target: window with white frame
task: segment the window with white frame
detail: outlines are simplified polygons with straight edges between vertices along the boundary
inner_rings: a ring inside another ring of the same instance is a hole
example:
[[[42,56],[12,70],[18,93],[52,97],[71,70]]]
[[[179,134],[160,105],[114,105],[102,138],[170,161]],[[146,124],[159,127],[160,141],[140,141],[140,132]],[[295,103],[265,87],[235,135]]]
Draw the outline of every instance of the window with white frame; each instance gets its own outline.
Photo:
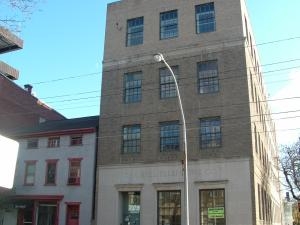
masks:
[[[31,138],[33,139],[28,139],[27,142],[27,149],[34,149],[38,148],[38,138]]]
[[[25,161],[25,170],[24,185],[34,185],[35,181],[36,165],[36,161]]]
[[[198,33],[202,33],[211,32],[216,30],[215,11],[214,2],[209,2],[211,3],[207,3],[198,5],[195,7],[196,11],[196,32]]]
[[[209,148],[220,147],[221,145],[222,138],[221,131],[221,121],[220,117],[214,117],[212,118],[206,118],[200,119],[200,146],[202,149],[205,148]]]
[[[127,20],[127,30],[126,39],[127,37],[126,44],[128,46],[133,46],[143,44],[144,22],[144,18],[142,17],[137,17],[139,18],[135,18]]]
[[[75,146],[82,145],[82,141],[83,137],[82,135],[72,135],[70,138],[70,144],[71,146]]]
[[[46,163],[46,171],[45,184],[48,185],[55,185],[56,183],[56,175],[57,161],[59,160],[47,160]]]
[[[48,139],[48,143],[47,147],[50,148],[56,148],[60,146],[60,137],[49,137]]]
[[[177,10],[171,10],[173,11],[164,12],[160,13],[160,39],[166,39],[173,38],[178,36],[178,14]]]
[[[68,184],[71,185],[80,185],[81,171],[81,158],[78,159],[76,158],[72,159],[69,159],[69,169]]]

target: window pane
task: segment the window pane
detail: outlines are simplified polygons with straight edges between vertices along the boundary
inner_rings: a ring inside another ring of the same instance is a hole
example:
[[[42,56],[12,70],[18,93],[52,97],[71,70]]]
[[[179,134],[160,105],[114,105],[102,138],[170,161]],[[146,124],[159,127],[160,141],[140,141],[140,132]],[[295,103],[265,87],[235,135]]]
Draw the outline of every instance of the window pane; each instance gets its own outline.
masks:
[[[219,83],[218,70],[217,61],[215,60],[211,61],[202,62],[198,63],[198,89],[200,94],[208,93],[212,93],[220,91],[219,90]]]
[[[29,139],[31,140],[27,140],[27,148],[30,149],[38,148],[38,139]]]
[[[124,99],[125,103],[132,103],[141,101],[142,94],[141,91],[142,83],[142,79],[141,81],[142,76],[141,72],[133,72],[135,73],[131,73],[125,74],[124,79]]]
[[[70,160],[69,163],[69,173],[68,184],[76,184],[76,185],[80,184],[81,168],[81,160]]]
[[[214,3],[213,2],[209,3],[203,4],[196,6],[196,25],[197,33],[200,33],[211,32],[216,30],[215,14]]]
[[[171,38],[179,36],[178,35],[178,19],[177,10],[172,10],[174,11],[165,12],[160,14],[160,38],[163,39]]]
[[[221,145],[221,122],[219,117],[215,118],[210,118],[200,119],[200,147],[203,148],[207,148],[220,147]]]
[[[135,153],[140,152],[140,138],[141,130],[140,125],[134,125],[132,126],[127,126],[123,127],[123,153]]]
[[[159,191],[158,194],[158,225],[167,225],[165,224],[172,225],[180,225],[181,223],[181,195],[180,191]]]
[[[56,162],[50,162],[47,164],[46,179],[46,184],[55,184],[56,172]]]
[[[176,97],[177,95],[177,93],[175,83],[173,77],[168,68],[162,68],[159,70],[160,76],[160,94],[161,98],[165,98]],[[178,78],[178,75],[179,71],[178,66],[174,66],[170,68],[173,70],[173,71],[176,78]]]
[[[143,17],[141,17],[137,18],[131,19],[127,21],[127,46],[131,46],[138,45],[143,43],[143,32],[144,26]]]
[[[60,145],[60,137],[50,137],[52,138],[48,138],[48,148],[53,148],[61,146]]]
[[[175,122],[162,123],[160,126],[160,150],[163,151],[175,151],[179,150],[179,143],[180,129],[179,122],[175,121]]]
[[[77,135],[75,136],[71,136],[70,146],[71,144],[71,146],[82,145],[82,135]]]
[[[225,190],[223,189],[213,189],[211,190],[200,190],[200,224],[203,225],[225,225]]]
[[[140,201],[140,192],[123,192],[121,193],[122,209],[122,220],[121,224],[129,224],[140,225],[140,206],[141,208]]]
[[[25,184],[34,184],[35,180],[35,174],[36,166],[35,162],[33,163],[34,162],[29,162],[27,163],[26,164],[25,179]]]

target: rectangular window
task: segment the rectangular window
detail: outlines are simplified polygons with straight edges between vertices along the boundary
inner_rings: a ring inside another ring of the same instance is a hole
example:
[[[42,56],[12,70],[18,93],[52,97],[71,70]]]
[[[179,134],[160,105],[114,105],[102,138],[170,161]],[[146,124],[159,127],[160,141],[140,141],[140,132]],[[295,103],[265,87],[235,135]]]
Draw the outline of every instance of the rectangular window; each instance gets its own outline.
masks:
[[[200,94],[211,93],[218,92],[219,90],[219,84],[218,71],[218,67],[217,60],[213,60],[211,61],[200,62],[197,64],[198,70],[198,90]]]
[[[160,68],[159,72],[160,76],[160,95],[161,99],[166,98],[176,97],[177,95],[176,87],[175,84],[174,79],[171,73],[168,68],[164,67],[166,68]],[[179,71],[178,66],[172,66],[171,68],[173,71],[176,78],[178,78]]]
[[[56,148],[60,146],[60,137],[52,137],[48,138],[48,148]]]
[[[159,191],[158,194],[158,225],[167,225],[165,224],[172,225],[180,225],[181,223],[181,195],[180,191]]]
[[[140,225],[140,207],[141,209],[140,200],[140,192],[135,192],[131,191],[133,192],[121,192],[122,212],[122,220],[121,224],[129,224]]]
[[[221,121],[219,117],[215,117],[217,118],[208,118],[200,119],[200,147],[203,148],[209,148],[220,147],[221,145]]]
[[[80,185],[81,169],[81,159],[69,159],[69,169],[68,184],[71,185]]]
[[[125,74],[124,79],[124,102],[127,103],[141,102],[142,92],[142,73],[140,72],[132,72],[134,73],[129,73]]]
[[[212,32],[216,30],[215,11],[213,2],[209,3],[208,3],[197,5],[196,8],[196,31],[197,33],[201,33]]]
[[[67,225],[77,225],[77,224],[79,225],[80,206],[80,204],[78,203],[67,203]]]
[[[123,153],[135,153],[140,152],[141,138],[141,126],[139,125],[133,125],[131,126],[124,126],[123,129]]]
[[[46,167],[46,171],[45,184],[48,185],[55,185],[56,183],[56,172],[57,160],[49,160],[45,162],[47,163]]]
[[[225,190],[223,189],[214,189],[210,190],[200,190],[200,225],[224,225],[226,224],[225,213]]]
[[[37,214],[33,215],[36,217],[37,222],[31,223],[22,223],[20,224],[29,225],[34,225],[32,224],[41,225],[53,225],[58,223],[56,221],[58,210],[57,208],[58,202],[54,201],[44,202],[40,201],[42,202],[38,202],[37,207],[36,205],[35,212]]]
[[[29,161],[25,162],[26,166],[25,164],[25,170],[24,185],[34,185],[35,181],[36,164],[36,161]]]
[[[161,152],[170,151],[178,151],[179,149],[180,128],[178,120],[173,122],[169,122],[161,123],[160,126],[160,150]]]
[[[70,144],[71,146],[75,146],[82,145],[82,137],[83,139],[82,135],[73,135],[75,136],[71,136],[70,139]]]
[[[178,15],[177,10],[172,10],[174,11],[171,11],[160,13],[160,39],[164,39],[173,38],[178,36]]]
[[[127,46],[133,46],[143,44],[143,40],[144,24],[144,18],[142,17],[138,17],[140,18],[135,18],[127,20]]]
[[[31,139],[27,140],[27,149],[34,149],[38,148],[38,139]]]

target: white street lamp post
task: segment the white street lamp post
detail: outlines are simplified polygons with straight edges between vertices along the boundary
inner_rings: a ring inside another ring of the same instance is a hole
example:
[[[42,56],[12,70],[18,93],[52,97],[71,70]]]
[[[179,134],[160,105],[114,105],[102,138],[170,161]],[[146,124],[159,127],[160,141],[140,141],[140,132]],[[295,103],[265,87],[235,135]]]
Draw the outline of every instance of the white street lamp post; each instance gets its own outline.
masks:
[[[185,193],[185,197],[186,221],[186,225],[189,225],[189,197],[188,178],[188,169],[187,146],[187,142],[186,127],[186,123],[183,109],[182,102],[176,77],[175,76],[173,71],[166,61],[165,60],[162,54],[163,53],[156,53],[158,54],[154,55],[154,60],[157,62],[163,62],[171,73],[176,87],[177,95],[179,103],[181,114],[183,126],[183,135],[184,155],[184,173]]]

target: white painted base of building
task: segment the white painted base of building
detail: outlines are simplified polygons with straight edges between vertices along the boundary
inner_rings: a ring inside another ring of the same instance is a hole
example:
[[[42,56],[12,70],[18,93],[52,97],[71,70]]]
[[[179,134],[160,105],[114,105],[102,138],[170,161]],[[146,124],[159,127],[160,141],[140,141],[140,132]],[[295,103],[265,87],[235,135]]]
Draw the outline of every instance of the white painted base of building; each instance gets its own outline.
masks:
[[[108,166],[102,166],[98,167],[98,200],[97,198],[98,212],[97,225],[117,225],[124,224],[122,220],[121,192],[132,191],[140,191],[140,225],[153,225],[157,224],[157,191],[166,190],[181,190],[181,224],[185,225],[184,204],[184,178],[181,162],[176,163],[172,163],[140,164]],[[251,188],[250,165],[248,159],[230,159],[226,160],[191,161],[188,165],[189,179],[190,225],[200,225],[200,221],[199,190],[208,189],[225,189],[225,211],[226,225],[250,225],[254,224],[252,220],[253,209],[251,197]]]

